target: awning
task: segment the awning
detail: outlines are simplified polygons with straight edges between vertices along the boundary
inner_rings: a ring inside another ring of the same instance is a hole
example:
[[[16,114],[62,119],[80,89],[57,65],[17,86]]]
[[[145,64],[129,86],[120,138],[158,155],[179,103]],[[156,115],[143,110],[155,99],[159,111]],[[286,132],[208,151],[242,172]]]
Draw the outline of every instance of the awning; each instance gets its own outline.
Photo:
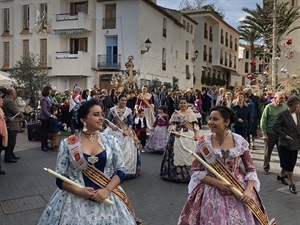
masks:
[[[83,32],[83,28],[80,28],[76,29],[64,29],[54,30],[54,34],[57,35],[68,35],[77,34],[81,34]]]

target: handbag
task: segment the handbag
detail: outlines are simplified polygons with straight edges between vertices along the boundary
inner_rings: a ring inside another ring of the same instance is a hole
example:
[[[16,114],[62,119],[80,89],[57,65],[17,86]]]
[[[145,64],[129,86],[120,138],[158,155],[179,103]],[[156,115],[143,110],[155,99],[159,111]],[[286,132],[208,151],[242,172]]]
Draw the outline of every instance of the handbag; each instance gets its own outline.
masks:
[[[31,113],[32,111],[33,113],[33,108],[30,106],[28,105],[24,107],[24,112],[27,114]]]

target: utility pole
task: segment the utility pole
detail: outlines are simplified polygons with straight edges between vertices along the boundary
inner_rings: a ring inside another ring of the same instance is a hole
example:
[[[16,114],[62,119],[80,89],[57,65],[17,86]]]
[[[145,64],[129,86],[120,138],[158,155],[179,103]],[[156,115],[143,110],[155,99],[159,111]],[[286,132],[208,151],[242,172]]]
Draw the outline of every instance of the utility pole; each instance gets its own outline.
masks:
[[[277,83],[277,56],[276,52],[277,46],[277,14],[276,10],[277,6],[277,0],[273,0],[273,11],[272,15],[273,19],[272,32],[272,56],[271,69],[272,81],[271,86],[272,84],[272,90],[273,94],[275,94]]]

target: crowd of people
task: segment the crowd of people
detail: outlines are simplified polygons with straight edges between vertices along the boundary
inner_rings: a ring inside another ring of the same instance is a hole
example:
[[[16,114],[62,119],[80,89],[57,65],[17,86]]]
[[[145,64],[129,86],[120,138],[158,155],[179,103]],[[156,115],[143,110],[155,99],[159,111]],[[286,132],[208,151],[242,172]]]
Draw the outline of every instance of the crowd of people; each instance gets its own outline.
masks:
[[[276,179],[289,186],[290,193],[297,194],[293,173],[300,147],[300,98],[294,95],[287,97],[283,92],[276,92],[272,98],[259,97],[249,88],[230,91],[214,86],[209,89],[197,90],[189,89],[184,91],[176,90],[169,90],[164,86],[158,89],[149,90],[145,84],[139,92],[131,91],[119,93],[115,90],[99,89],[96,85],[90,90],[75,86],[71,92],[67,90],[58,98],[56,87],[47,86],[43,89],[40,104],[40,119],[42,126],[41,151],[58,150],[57,140],[58,132],[66,129],[72,135],[62,141],[59,147],[56,171],[65,176],[73,179],[85,188],[78,189],[57,178],[58,188],[50,200],[40,220],[40,224],[50,224],[64,213],[63,222],[70,224],[76,219],[82,223],[88,223],[97,218],[106,221],[105,224],[138,224],[139,223],[120,184],[126,179],[137,178],[141,173],[142,164],[141,154],[146,151],[154,151],[163,153],[159,176],[164,180],[176,182],[188,182],[189,196],[180,214],[178,224],[260,224],[259,220],[246,204],[251,201],[264,211],[258,193],[260,185],[250,152],[258,149],[254,141],[258,138],[263,138],[265,145],[263,170],[266,175],[270,175],[270,162],[273,149],[276,144],[279,155],[281,170]],[[2,147],[5,151],[5,162],[15,161],[19,158],[13,152],[17,134],[23,125],[19,122],[24,116],[17,106],[15,89],[9,87],[5,92],[5,97],[0,100],[0,128]],[[211,164],[217,163],[235,183],[231,184],[221,180],[203,163],[193,156],[190,151]],[[107,197],[117,203],[111,208],[96,202],[103,202]],[[200,130],[205,125],[209,126],[210,132],[201,137]],[[241,191],[241,196],[236,196],[232,191],[233,186]],[[93,175],[104,178],[99,181],[94,179]],[[75,215],[88,214],[84,217],[73,217]],[[0,166],[0,174],[5,173]],[[217,202],[212,199],[218,198]]]

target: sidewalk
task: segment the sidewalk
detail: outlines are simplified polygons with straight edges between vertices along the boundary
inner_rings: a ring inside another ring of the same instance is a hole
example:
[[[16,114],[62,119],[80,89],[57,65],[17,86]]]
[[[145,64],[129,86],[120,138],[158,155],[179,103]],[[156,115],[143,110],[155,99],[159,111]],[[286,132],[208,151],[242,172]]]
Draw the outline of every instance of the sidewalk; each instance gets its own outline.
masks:
[[[52,151],[44,152],[40,150],[40,141],[29,141],[25,132],[18,135],[16,151],[21,158],[18,163],[10,164],[2,162],[3,168],[8,174],[0,176],[0,225],[36,225],[41,214],[44,208],[56,187],[54,178],[50,175],[43,171],[43,167],[55,169],[57,151]],[[183,184],[164,181],[159,176],[159,172],[162,156],[162,154],[150,152],[142,153],[142,169],[141,176],[135,179],[125,181],[122,186],[128,195],[135,210],[136,215],[143,220],[143,225],[176,225],[180,211],[187,197],[187,184]],[[272,155],[270,175],[263,174],[262,166],[264,153],[263,152],[263,140],[258,140],[256,146],[259,150],[251,150],[253,159],[261,182],[261,187],[260,194],[264,205],[270,218],[275,218],[278,225],[300,225],[300,161],[299,156],[295,171],[295,179],[297,182],[297,189],[299,193],[296,195],[289,193],[288,188],[275,179],[280,169],[278,155],[275,148]]]

